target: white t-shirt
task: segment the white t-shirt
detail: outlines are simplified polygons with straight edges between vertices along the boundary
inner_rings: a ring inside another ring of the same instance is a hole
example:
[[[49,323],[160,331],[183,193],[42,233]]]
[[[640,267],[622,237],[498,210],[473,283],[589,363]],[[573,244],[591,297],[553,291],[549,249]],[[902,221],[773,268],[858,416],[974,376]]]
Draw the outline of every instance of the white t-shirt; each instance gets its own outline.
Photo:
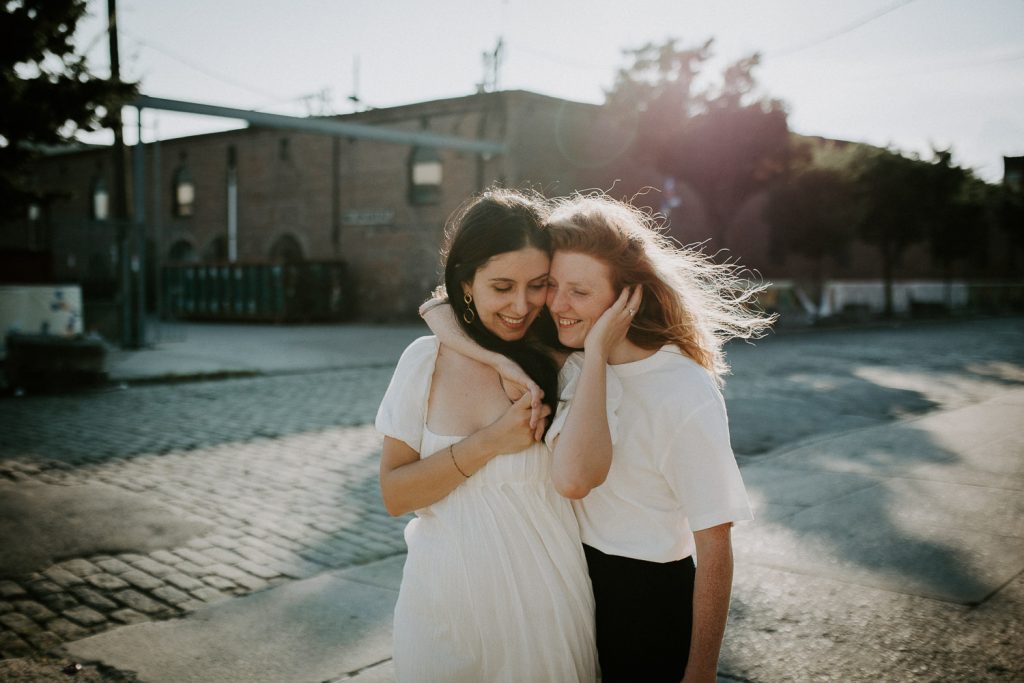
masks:
[[[710,373],[672,346],[666,346],[648,358],[636,362],[608,366],[608,416],[613,445],[612,463],[606,481],[581,500],[573,500],[583,542],[605,553],[657,562],[675,561],[694,554],[693,531],[753,518],[741,476],[731,448],[725,402]],[[549,446],[564,426],[582,369],[583,354],[574,352],[565,363],[560,376],[561,402],[546,438]]]

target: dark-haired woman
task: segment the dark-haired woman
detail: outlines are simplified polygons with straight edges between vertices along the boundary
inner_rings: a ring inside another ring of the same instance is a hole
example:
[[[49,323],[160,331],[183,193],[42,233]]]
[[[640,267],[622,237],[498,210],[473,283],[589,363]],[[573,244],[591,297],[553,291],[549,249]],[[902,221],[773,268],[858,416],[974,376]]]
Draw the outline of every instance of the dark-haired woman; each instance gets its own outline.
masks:
[[[592,593],[571,503],[556,492],[550,477],[554,458],[531,425],[531,395],[510,401],[495,369],[452,351],[432,336],[414,341],[403,354],[379,410],[375,426],[384,434],[380,474],[382,497],[390,514],[417,513],[404,532],[409,549],[394,617],[394,663],[398,681],[595,681],[597,674]],[[544,306],[550,257],[540,204],[523,194],[502,190],[489,192],[470,202],[450,223],[444,266],[445,287],[463,333],[480,345],[520,364],[549,397],[540,415],[546,418],[557,395],[557,364],[527,334]]]

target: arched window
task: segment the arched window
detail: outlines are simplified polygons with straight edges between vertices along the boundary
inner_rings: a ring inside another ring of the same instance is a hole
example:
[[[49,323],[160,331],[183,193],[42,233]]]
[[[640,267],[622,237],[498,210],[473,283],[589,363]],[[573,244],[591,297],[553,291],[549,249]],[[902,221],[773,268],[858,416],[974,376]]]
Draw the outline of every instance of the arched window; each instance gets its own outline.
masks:
[[[102,177],[97,176],[93,181],[90,194],[90,216],[93,220],[100,221],[105,221],[109,219],[110,209],[110,196],[105,182]]]
[[[216,237],[208,244],[204,254],[204,260],[208,262],[219,262],[226,261],[228,257],[228,244],[226,236],[222,235]]]
[[[431,147],[417,147],[412,150],[409,166],[410,204],[434,204],[439,202],[441,197],[441,185],[443,177],[443,169],[440,157],[436,149]]]
[[[173,215],[177,217],[188,217],[192,216],[194,211],[195,189],[194,183],[191,175],[187,167],[181,166],[175,172],[173,177],[172,192],[172,203]]]
[[[271,248],[269,256],[271,261],[275,263],[289,264],[302,262],[304,258],[301,245],[293,235],[286,234],[279,237],[274,243]]]
[[[174,243],[171,247],[168,253],[168,261],[171,263],[197,263],[198,257],[191,243],[183,239]]]

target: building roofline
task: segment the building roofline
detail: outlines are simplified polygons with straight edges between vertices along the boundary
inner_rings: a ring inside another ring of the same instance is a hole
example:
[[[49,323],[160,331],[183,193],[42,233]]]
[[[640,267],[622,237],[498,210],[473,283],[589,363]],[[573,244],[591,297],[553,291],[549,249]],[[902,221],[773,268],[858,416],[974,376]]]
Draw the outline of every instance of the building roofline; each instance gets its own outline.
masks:
[[[443,134],[427,130],[404,130],[371,125],[362,122],[323,118],[300,117],[200,103],[138,95],[129,103],[141,110],[145,108],[205,115],[246,121],[252,126],[376,141],[401,145],[430,147],[482,154],[500,154],[505,152],[505,144],[496,141]]]
[[[485,99],[519,98],[562,103],[585,107],[600,107],[600,105],[575,101],[520,89],[514,89],[464,95],[376,108],[358,112],[315,117],[295,117],[303,120],[328,122],[332,121],[370,119],[389,114],[396,115],[396,120],[425,115],[420,110],[434,106],[443,106],[448,107],[458,103],[470,104]],[[178,137],[161,138],[160,143],[177,144],[201,139],[209,140],[256,131],[266,131],[272,129],[258,124],[252,124],[228,130],[191,134]],[[66,147],[54,146],[44,152],[44,156],[70,155],[111,149],[113,145],[74,143]],[[134,145],[126,145],[130,149]]]
[[[449,106],[461,103],[469,104],[485,99],[497,99],[520,98],[562,103],[588,107],[600,107],[601,105],[576,101],[544,94],[522,89],[513,89],[470,94],[402,104],[390,106],[370,108],[363,111],[332,115],[324,118],[335,118],[362,117],[382,113],[399,113],[405,110],[412,110],[422,108],[426,106]]]

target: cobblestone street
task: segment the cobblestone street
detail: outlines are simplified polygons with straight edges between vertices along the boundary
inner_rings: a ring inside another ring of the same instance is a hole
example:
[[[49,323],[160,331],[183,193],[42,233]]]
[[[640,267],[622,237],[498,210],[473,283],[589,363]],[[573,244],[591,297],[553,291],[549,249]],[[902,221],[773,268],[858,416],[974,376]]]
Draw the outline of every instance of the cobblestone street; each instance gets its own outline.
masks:
[[[4,426],[0,475],[12,485],[110,486],[145,497],[145,501],[209,527],[209,532],[182,545],[149,553],[105,553],[70,559],[0,583],[0,651],[4,657],[18,656],[121,624],[170,617],[209,603],[333,568],[359,564],[404,551],[401,531],[407,520],[388,517],[380,502],[376,483],[379,437],[370,424],[391,373],[390,367],[207,383],[135,387],[98,393],[4,401],[0,406]]]
[[[409,518],[391,519],[381,504],[377,482],[380,439],[371,423],[394,366],[377,362],[361,367],[203,382],[132,385],[70,395],[0,398],[0,516],[1,543],[24,551],[0,558],[0,660],[53,652],[53,647],[120,626],[181,616],[205,606],[339,568],[361,565],[405,552],[402,530]],[[829,434],[839,434],[978,403],[1024,384],[1024,323],[1017,319],[928,324],[901,328],[780,335],[751,346],[742,343],[729,348],[734,372],[726,387],[734,446],[744,469],[768,454]],[[31,496],[48,503],[50,527],[13,517],[18,499]],[[742,626],[747,587],[738,583],[733,620]],[[748,607],[754,621],[766,621],[765,609]],[[49,538],[45,528],[64,528],[66,538]]]

